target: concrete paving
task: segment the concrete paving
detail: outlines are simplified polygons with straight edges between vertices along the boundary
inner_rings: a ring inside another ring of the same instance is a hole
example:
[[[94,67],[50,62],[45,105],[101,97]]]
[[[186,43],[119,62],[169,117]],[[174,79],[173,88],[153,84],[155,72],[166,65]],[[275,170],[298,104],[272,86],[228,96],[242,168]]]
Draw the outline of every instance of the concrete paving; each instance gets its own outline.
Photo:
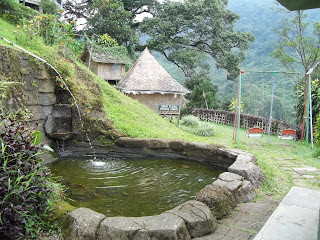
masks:
[[[216,231],[212,234],[207,236],[196,238],[193,240],[252,240],[254,237],[263,226],[279,204],[278,202],[268,198],[264,198],[256,202],[252,202],[239,204],[232,214],[223,219],[219,221]]]
[[[320,191],[313,190],[300,187],[292,187],[292,188],[256,236],[253,240],[277,240],[281,239],[300,240],[317,240],[319,228],[318,230],[320,203]]]

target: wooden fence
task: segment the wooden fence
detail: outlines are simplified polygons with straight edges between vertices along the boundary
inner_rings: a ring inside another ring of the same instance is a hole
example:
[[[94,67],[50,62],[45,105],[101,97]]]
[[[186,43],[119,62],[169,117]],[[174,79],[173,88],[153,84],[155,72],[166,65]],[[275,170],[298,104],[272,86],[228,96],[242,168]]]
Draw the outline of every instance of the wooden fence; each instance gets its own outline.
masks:
[[[230,125],[234,125],[235,113],[221,110],[205,109],[194,109],[191,115],[197,116],[200,120],[205,121],[211,121],[216,123]],[[264,129],[264,133],[268,133],[269,122],[269,118],[260,117],[247,114],[240,114],[240,125],[242,128],[246,128],[259,127]],[[281,129],[293,128],[293,126],[285,122],[277,120],[271,120],[271,134],[277,135]]]

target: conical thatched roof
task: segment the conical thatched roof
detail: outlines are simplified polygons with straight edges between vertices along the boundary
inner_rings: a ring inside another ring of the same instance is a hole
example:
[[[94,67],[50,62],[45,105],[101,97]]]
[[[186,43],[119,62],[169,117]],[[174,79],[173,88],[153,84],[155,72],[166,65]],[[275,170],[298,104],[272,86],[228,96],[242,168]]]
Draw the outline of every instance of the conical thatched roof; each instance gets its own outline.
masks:
[[[131,68],[124,78],[118,83],[117,88],[126,93],[130,93],[137,94],[137,93],[144,94],[160,93],[165,94],[169,93],[176,94],[180,94],[184,95],[191,92],[180,84],[163,68],[149,51],[147,47],[141,54],[139,58]]]

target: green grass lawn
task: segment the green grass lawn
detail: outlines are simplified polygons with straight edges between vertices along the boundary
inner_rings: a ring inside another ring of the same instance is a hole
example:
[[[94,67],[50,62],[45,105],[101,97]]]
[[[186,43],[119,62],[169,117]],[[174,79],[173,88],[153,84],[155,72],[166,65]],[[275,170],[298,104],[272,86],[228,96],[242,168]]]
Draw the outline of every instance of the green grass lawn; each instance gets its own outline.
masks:
[[[263,194],[272,195],[277,199],[281,200],[293,185],[293,182],[291,176],[279,168],[277,161],[287,160],[290,161],[299,161],[320,169],[320,161],[315,153],[317,149],[311,149],[311,143],[308,147],[305,142],[286,140],[281,140],[276,136],[271,135],[269,144],[267,144],[267,137],[266,133],[262,138],[248,138],[245,129],[240,129],[239,145],[240,149],[250,152],[256,156],[259,165],[268,179],[264,184],[262,188]],[[214,143],[224,145],[230,148],[236,148],[237,146],[233,139],[233,126],[230,126],[215,124],[217,130],[215,135],[212,139]]]

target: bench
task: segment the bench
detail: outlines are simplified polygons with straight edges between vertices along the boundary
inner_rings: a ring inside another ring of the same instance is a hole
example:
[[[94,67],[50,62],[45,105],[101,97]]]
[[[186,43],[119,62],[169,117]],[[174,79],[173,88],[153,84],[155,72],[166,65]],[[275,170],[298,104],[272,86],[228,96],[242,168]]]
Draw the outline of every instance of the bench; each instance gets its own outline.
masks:
[[[250,128],[247,130],[247,134],[248,138],[262,138],[263,136],[263,132],[264,130],[262,128],[258,127],[252,127],[254,128]]]
[[[288,140],[295,140],[296,138],[296,131],[292,129],[285,129],[281,131],[278,136],[279,139]]]

